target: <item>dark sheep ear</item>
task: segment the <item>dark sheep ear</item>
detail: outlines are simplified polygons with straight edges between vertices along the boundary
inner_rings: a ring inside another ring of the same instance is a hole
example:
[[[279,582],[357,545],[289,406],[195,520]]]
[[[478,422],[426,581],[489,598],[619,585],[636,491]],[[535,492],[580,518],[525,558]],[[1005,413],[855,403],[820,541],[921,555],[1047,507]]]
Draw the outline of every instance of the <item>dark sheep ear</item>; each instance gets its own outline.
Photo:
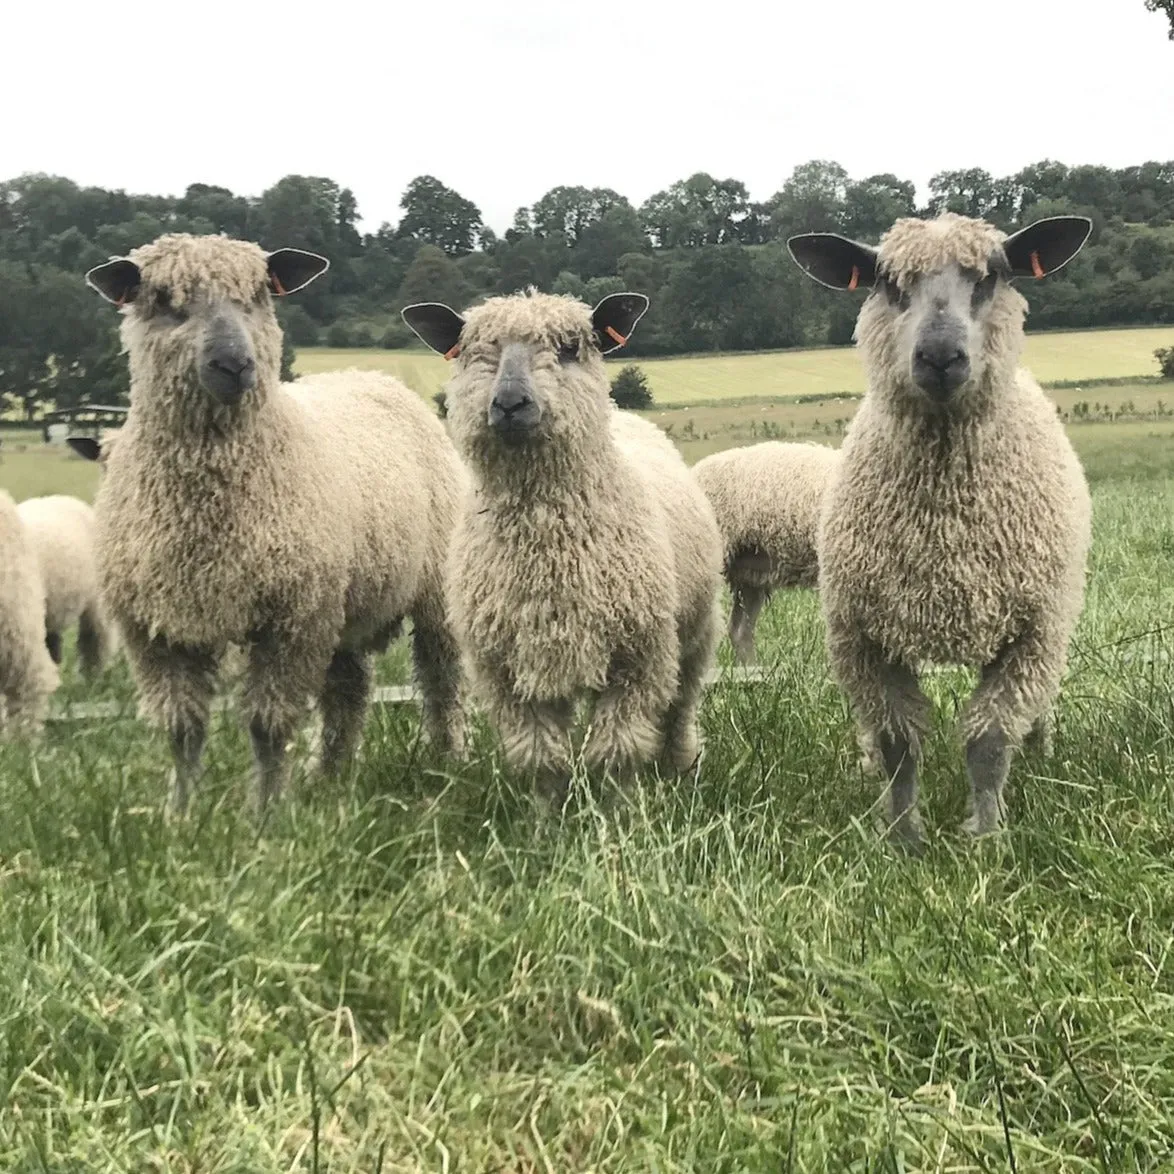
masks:
[[[86,282],[108,301],[120,307],[133,300],[139,287],[141,279],[140,271],[135,263],[125,258],[115,258],[88,271],[86,275]]]
[[[283,248],[267,254],[270,289],[278,296],[283,296],[300,290],[327,271],[330,264],[327,259],[316,254],[294,248]]]
[[[1011,268],[1011,277],[1030,277],[1041,278],[1060,269],[1079,253],[1091,233],[1093,221],[1083,216],[1057,216],[1039,220],[1008,237],[1004,243],[1004,251]]]
[[[401,310],[402,318],[412,331],[428,346],[446,359],[454,359],[459,353],[459,338],[465,324],[463,317],[443,303],[416,303]]]
[[[870,288],[876,281],[877,250],[870,246],[833,233],[811,233],[797,235],[788,239],[787,246],[794,261],[810,278],[827,287],[838,290],[854,290],[860,287]]]
[[[643,294],[626,292],[608,295],[601,300],[592,311],[592,322],[598,344],[602,353],[607,354],[627,343],[639,320],[646,312],[649,306],[649,299]]]
[[[101,456],[101,444],[95,437],[80,436],[70,436],[66,438],[68,444],[77,454],[87,460],[98,461]]]

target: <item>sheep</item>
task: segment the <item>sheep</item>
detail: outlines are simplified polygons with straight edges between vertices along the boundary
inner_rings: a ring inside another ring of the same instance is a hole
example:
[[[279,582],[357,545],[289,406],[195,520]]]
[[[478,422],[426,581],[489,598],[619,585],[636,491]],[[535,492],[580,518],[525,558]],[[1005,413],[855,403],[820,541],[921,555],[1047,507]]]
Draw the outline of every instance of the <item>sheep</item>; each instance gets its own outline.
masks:
[[[867,374],[867,391],[843,441],[841,465],[824,499],[817,536],[821,597],[832,669],[855,711],[861,749],[884,766],[890,835],[916,852],[924,844],[917,802],[917,764],[930,709],[917,675],[925,663],[977,668],[980,681],[960,716],[971,792],[963,831],[977,837],[996,831],[1005,821],[1003,792],[1013,751],[1029,734],[1046,743],[1050,711],[1059,692],[1072,634],[1083,605],[1091,510],[1086,478],[1054,407],[1019,361],[1027,303],[1010,282],[1057,271],[1080,251],[1092,228],[1087,218],[1066,216],[1043,219],[1009,236],[983,221],[947,213],[931,220],[898,219],[876,248],[832,234],[803,234],[787,242],[794,261],[813,279],[836,290],[872,287],[857,319],[856,338]]]
[[[118,430],[103,430],[97,438],[86,435],[73,435],[66,438],[67,442],[74,452],[84,459],[97,462],[101,470],[105,469],[117,440]]]
[[[693,465],[693,473],[714,508],[724,543],[724,574],[732,594],[729,636],[739,664],[755,662],[755,628],[760,611],[775,590],[790,587],[815,587],[819,573],[815,542],[821,498],[838,460],[838,451],[819,444],[770,441],[716,452]]]
[[[376,372],[337,372],[279,384],[281,336],[271,298],[299,290],[327,269],[328,260],[293,248],[266,253],[253,243],[223,237],[169,234],[89,271],[88,283],[122,309],[121,335],[131,374],[130,408],[96,495],[102,592],[123,636],[145,715],[168,731],[173,761],[171,803],[182,813],[197,779],[217,671],[227,645],[245,645],[249,662],[241,695],[253,749],[258,809],[278,799],[288,773],[286,749],[309,698],[317,698],[323,726],[320,771],[335,776],[354,760],[371,688],[371,653],[385,649],[406,615],[412,619],[414,664],[423,700],[424,727],[439,751],[459,750],[462,738],[459,655],[444,616],[443,557],[465,480],[460,461],[441,424],[404,384]]]
[[[593,309],[573,298],[530,291],[491,299],[461,315],[439,303],[417,304],[402,310],[404,319],[426,344],[456,362],[446,391],[449,427],[474,481],[454,535],[446,573],[450,613],[471,681],[502,740],[509,765],[532,775],[538,792],[560,809],[566,799],[572,764],[571,733],[578,701],[587,700],[593,716],[581,753],[587,766],[621,778],[657,758],[668,770],[687,771],[702,751],[697,711],[718,636],[721,545],[714,513],[672,442],[654,425],[613,406],[602,356],[625,341],[648,306],[646,296],[626,293],[607,296]]]
[[[65,494],[26,499],[18,505],[17,510],[37,559],[46,600],[46,646],[54,664],[61,665],[63,632],[77,625],[79,657],[84,675],[91,680],[99,674],[107,660],[116,639],[99,596],[94,534],[94,512],[91,506],[77,498]]]
[[[13,499],[7,492],[0,490],[0,731],[37,735],[42,728],[51,695],[59,685],[59,674],[46,646],[45,611],[45,593],[35,551]]]

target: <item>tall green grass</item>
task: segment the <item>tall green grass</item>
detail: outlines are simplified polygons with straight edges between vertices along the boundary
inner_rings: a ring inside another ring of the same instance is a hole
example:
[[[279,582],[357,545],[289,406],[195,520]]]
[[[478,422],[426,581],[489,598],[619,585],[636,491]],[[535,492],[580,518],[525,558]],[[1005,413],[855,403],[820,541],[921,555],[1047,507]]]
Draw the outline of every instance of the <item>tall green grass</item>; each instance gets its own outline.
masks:
[[[871,831],[876,784],[860,776],[848,713],[827,671],[816,601],[810,592],[776,597],[760,625],[769,681],[714,686],[703,710],[708,746],[697,777],[671,782],[650,777],[626,797],[578,790],[561,825],[545,817],[502,768],[492,735],[480,728],[470,763],[453,768],[422,751],[410,709],[374,712],[356,777],[334,787],[303,782],[278,815],[260,827],[247,815],[247,740],[228,718],[212,734],[206,780],[188,821],[164,819],[165,747],[133,721],[52,728],[40,748],[0,747],[0,1167],[2,1171],[113,1172],[635,1171],[1154,1171],[1174,1169],[1174,640],[1174,484],[1156,459],[1145,476],[1119,476],[1111,453],[1097,472],[1093,569],[1050,762],[1015,761],[1008,833],[974,848],[958,835],[966,785],[951,722],[969,681],[963,672],[931,678],[940,720],[923,773],[929,851],[922,861],[894,857]],[[99,696],[128,691],[125,668],[117,665]],[[71,676],[69,696],[92,696]],[[403,676],[402,652],[384,677]]]

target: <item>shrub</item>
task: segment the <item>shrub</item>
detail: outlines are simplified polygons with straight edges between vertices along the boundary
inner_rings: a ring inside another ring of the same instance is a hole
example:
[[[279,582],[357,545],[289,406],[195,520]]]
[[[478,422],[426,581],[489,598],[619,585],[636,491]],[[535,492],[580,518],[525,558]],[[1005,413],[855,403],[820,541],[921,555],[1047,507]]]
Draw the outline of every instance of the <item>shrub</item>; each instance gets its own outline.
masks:
[[[647,377],[637,365],[630,364],[623,367],[611,383],[611,397],[620,408],[631,410],[647,409],[653,406],[653,397],[648,386]]]
[[[1170,379],[1174,379],[1174,346],[1159,349],[1154,350],[1154,355],[1158,360],[1160,371],[1163,378]]]
[[[302,306],[295,303],[288,305],[280,305],[279,320],[283,330],[295,346],[310,347],[318,345],[319,333],[318,325]]]
[[[414,336],[402,322],[393,322],[389,324],[380,337],[378,345],[384,349],[400,349],[408,346],[414,340]]]
[[[326,332],[326,342],[329,347],[339,349],[349,348],[351,344],[351,333],[345,324],[341,322],[335,322],[329,326]]]

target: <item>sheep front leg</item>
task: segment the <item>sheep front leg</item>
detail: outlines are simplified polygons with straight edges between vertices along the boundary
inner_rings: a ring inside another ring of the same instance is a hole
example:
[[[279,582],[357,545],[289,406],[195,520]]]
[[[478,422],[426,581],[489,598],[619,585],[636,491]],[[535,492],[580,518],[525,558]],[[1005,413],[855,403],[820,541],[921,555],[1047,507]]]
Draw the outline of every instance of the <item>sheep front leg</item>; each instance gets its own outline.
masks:
[[[414,674],[421,694],[423,726],[431,744],[442,753],[460,756],[464,749],[465,728],[461,700],[462,673],[459,649],[452,633],[444,618],[443,600],[438,597],[430,605],[413,614],[413,631],[412,638]]]
[[[82,613],[79,621],[78,634],[78,651],[83,674],[89,680],[93,680],[101,671],[110,653],[113,642],[113,635],[109,624],[97,605]]]
[[[642,765],[655,759],[664,745],[666,720],[679,688],[679,647],[674,624],[666,619],[658,629],[646,630],[648,639],[646,645],[617,650],[610,665],[606,687],[597,696],[592,717],[591,731],[584,747],[584,757],[589,766],[599,768],[620,778],[628,776]]]
[[[920,687],[916,674],[906,666],[889,660],[878,645],[851,631],[829,626],[829,647],[833,669],[855,712],[859,726],[858,741],[867,758],[879,757],[885,778],[886,818],[891,838],[916,852],[923,844],[920,814],[917,807],[918,765],[921,739],[929,724],[930,704]]]
[[[125,638],[128,656],[139,693],[141,705],[147,716],[167,731],[173,762],[170,805],[177,814],[185,813],[200,773],[202,753],[206,738],[211,700],[214,694],[220,654],[214,649],[172,644],[161,638],[150,638],[142,628],[127,626]]]
[[[971,791],[968,814],[962,830],[975,837],[998,831],[1005,819],[1004,789],[1009,773],[1012,752],[1026,735],[1045,745],[1050,741],[1051,719],[1049,710],[1058,692],[1066,657],[1067,641],[1054,638],[1044,626],[1034,626],[1009,643],[992,662],[982,669],[979,684],[966,706],[962,721]]]
[[[733,602],[729,625],[729,636],[738,664],[751,665],[756,662],[755,630],[759,615],[770,593],[764,588],[747,584],[733,586]]]
[[[249,715],[249,732],[254,756],[257,809],[261,812],[280,797],[288,777],[287,748],[296,733],[299,721],[305,716],[310,698],[322,693],[331,656],[330,648],[298,638],[287,631],[280,632],[271,629],[262,632],[250,646],[243,696],[244,711]]]
[[[325,685],[321,695],[322,735],[321,771],[329,777],[337,776],[352,761],[360,741],[369,703],[373,675],[370,655],[353,649],[337,649],[327,669]]]
[[[62,637],[60,632],[51,630],[46,632],[45,645],[48,654],[55,665],[60,666],[63,658],[63,652]]]
[[[574,702],[569,699],[523,701],[514,695],[509,681],[494,673],[482,671],[478,683],[487,715],[500,737],[506,759],[512,770],[527,774],[532,778],[535,792],[556,810],[561,810],[566,801],[571,775],[571,729],[574,719]]]
[[[665,717],[663,754],[667,766],[679,772],[691,769],[700,755],[703,742],[698,720],[698,712],[704,691],[706,675],[713,663],[715,648],[719,639],[720,621],[716,605],[705,614],[682,648],[679,665],[677,694]]]

